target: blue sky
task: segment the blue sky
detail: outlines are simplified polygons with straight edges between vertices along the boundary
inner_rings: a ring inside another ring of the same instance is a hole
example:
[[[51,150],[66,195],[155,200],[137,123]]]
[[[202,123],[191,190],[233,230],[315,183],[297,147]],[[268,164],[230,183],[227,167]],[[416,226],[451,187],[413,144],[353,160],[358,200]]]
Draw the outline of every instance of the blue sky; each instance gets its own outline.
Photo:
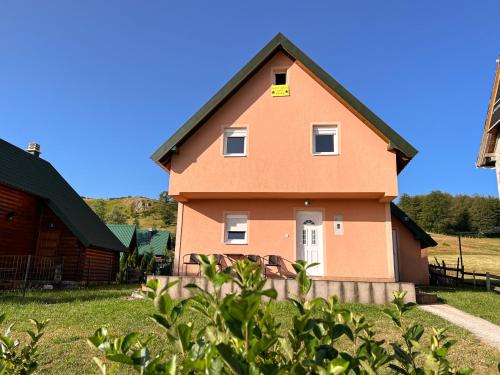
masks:
[[[149,159],[152,152],[180,126],[278,32],[282,32],[334,77],[417,148],[419,153],[399,177],[400,193],[424,193],[437,189],[454,193],[497,195],[494,171],[478,169],[474,166],[492,86],[496,59],[499,54],[498,19],[500,4],[499,0],[467,1],[428,0],[418,1],[314,1],[314,6],[301,2],[237,1],[42,1],[10,1],[0,2],[0,137],[23,148],[32,140],[41,143],[44,158],[50,161],[81,195],[96,197],[139,195],[155,197],[168,187],[168,175]]]

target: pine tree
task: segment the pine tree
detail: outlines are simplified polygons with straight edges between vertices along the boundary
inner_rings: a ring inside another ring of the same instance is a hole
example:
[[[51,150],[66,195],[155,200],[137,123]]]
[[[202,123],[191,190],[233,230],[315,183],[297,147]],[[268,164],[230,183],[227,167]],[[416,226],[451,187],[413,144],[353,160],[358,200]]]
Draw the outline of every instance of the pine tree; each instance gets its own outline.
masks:
[[[437,233],[448,233],[451,228],[451,224],[450,211],[452,198],[450,194],[439,192],[441,191],[434,191],[424,197],[422,204],[422,209],[419,216],[419,221],[425,230]]]

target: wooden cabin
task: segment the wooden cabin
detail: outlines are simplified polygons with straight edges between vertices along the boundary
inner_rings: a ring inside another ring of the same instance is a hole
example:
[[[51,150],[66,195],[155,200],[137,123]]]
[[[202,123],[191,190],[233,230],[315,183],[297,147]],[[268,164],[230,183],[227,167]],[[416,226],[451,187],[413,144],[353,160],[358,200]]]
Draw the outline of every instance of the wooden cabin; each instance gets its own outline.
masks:
[[[26,279],[33,282],[50,283],[65,281],[96,283],[114,281],[118,267],[119,253],[127,250],[108,228],[64,179],[50,163],[39,157],[39,146],[33,143],[27,152],[1,139],[0,141],[0,285],[12,285]]]
[[[129,253],[133,253],[133,252],[137,247],[137,240],[136,229],[137,231],[136,225],[132,224],[106,224],[113,234],[117,237],[127,250]]]

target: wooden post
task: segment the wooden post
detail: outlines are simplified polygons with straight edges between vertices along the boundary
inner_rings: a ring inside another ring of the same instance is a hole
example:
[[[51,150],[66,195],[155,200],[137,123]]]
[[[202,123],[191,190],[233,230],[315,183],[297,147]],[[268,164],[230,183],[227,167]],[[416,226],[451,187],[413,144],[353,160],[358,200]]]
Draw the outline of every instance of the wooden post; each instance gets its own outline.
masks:
[[[463,260],[462,251],[461,240],[461,236],[459,233],[458,237],[459,245],[459,251],[460,261],[463,268]]]
[[[23,297],[24,297],[26,292],[27,286],[28,277],[30,268],[31,260],[31,255],[28,255],[27,263],[26,268],[24,279],[23,288]]]
[[[459,276],[459,272],[460,258],[457,258],[456,275],[455,282],[456,286],[455,284],[456,288],[458,285]]]
[[[475,271],[473,271],[473,287],[475,290],[476,286],[476,282]]]
[[[490,273],[488,272],[486,272],[486,290],[489,291],[491,290],[490,277]]]

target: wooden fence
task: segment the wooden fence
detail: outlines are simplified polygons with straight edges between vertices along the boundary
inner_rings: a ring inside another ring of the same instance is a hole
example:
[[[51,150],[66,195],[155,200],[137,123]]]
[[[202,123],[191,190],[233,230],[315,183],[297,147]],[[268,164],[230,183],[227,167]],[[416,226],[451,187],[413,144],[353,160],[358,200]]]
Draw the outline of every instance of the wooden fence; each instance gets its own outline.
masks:
[[[472,272],[465,271],[463,266],[459,267],[461,262],[457,261],[457,267],[448,267],[444,260],[440,265],[436,258],[436,264],[429,264],[429,272],[431,285],[456,286],[472,286],[475,288],[485,288],[488,292],[494,289],[496,285],[500,286],[500,276],[492,274],[487,272],[483,273],[474,271]]]

